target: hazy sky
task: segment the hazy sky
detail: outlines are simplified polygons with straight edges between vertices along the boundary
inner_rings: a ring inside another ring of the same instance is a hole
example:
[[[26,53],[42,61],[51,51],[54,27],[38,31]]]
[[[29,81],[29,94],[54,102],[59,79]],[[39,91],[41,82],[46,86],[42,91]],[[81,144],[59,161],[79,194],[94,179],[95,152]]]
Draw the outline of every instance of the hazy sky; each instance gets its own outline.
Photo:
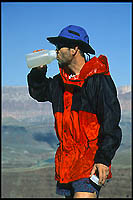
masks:
[[[2,45],[2,86],[10,85],[14,86],[27,85],[27,75],[30,71],[26,64],[25,55],[32,52],[34,50],[43,48],[46,49],[55,49],[55,46],[49,43],[46,39],[46,37],[53,36],[57,36],[63,28],[69,25],[78,25],[86,29],[90,39],[90,45],[95,49],[97,58],[100,54],[107,55],[110,67],[110,71],[113,79],[117,87],[124,85],[131,85],[131,28],[132,3],[120,2],[116,3],[106,2],[60,2],[13,2],[3,2],[1,5],[1,17],[2,39],[1,37]],[[53,76],[59,72],[57,60],[48,65],[48,71],[47,76]]]

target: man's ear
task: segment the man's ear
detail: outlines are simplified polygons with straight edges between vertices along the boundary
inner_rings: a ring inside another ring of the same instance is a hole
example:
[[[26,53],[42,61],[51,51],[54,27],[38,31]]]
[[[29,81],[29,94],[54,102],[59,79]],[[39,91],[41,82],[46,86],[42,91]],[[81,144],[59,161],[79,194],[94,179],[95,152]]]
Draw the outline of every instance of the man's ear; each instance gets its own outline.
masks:
[[[73,56],[75,56],[79,49],[78,46],[75,46],[74,50],[73,48],[72,51]]]

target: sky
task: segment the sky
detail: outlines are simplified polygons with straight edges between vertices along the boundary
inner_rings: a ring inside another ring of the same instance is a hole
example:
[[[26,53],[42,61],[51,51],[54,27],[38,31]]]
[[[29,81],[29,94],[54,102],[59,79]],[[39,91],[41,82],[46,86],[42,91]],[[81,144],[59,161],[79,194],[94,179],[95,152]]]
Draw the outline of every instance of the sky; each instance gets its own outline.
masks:
[[[2,86],[27,86],[27,75],[30,71],[26,63],[25,55],[39,49],[48,49],[50,50],[55,49],[55,46],[48,42],[46,38],[48,37],[57,36],[63,28],[69,25],[77,25],[83,27],[89,35],[90,44],[96,52],[95,56],[97,57],[101,54],[107,56],[111,75],[114,82],[117,87],[128,85],[131,85],[131,64],[132,56],[131,58],[132,30],[132,2],[66,2],[1,2],[1,48],[2,80]],[[49,64],[48,67],[47,77],[52,77],[59,72],[57,60],[56,60]],[[91,55],[92,58],[95,55]]]

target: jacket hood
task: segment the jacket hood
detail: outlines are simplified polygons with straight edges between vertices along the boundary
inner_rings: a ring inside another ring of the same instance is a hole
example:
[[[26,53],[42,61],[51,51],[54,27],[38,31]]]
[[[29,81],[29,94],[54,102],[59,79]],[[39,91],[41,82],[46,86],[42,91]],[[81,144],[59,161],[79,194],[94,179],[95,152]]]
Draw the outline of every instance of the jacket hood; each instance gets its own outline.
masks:
[[[75,79],[69,79],[69,75],[65,73],[64,69],[60,68],[60,73],[64,83],[67,84],[76,85],[82,87],[83,84],[85,79],[90,76],[93,76],[95,74],[99,74],[110,75],[109,68],[109,66],[108,61],[106,56],[102,55],[101,55],[97,58],[96,56],[91,59],[90,61],[86,62],[81,70],[79,76],[78,74],[78,78],[74,80]]]

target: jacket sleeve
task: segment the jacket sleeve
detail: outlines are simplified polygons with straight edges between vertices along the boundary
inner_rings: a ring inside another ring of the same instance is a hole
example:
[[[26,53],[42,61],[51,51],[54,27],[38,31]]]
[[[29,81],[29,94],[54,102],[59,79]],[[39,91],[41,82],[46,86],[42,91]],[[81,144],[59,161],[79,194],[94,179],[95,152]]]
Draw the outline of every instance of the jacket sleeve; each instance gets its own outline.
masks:
[[[117,92],[113,81],[111,77],[111,76],[102,75],[98,75],[94,84],[96,84],[95,87],[95,94],[96,102],[95,100],[96,112],[100,127],[98,139],[98,149],[95,156],[94,162],[96,163],[100,163],[104,164],[108,166],[111,164],[111,160],[112,160],[114,156],[116,151],[120,145],[122,137],[122,132],[120,127],[119,126],[121,115],[120,105],[117,96]]]
[[[29,93],[31,97],[35,99],[39,102],[41,102],[50,101],[51,103],[51,94],[50,87],[51,89],[52,78],[46,78],[46,76],[47,68],[43,68],[37,69],[39,68],[33,68],[30,72],[27,77]]]

